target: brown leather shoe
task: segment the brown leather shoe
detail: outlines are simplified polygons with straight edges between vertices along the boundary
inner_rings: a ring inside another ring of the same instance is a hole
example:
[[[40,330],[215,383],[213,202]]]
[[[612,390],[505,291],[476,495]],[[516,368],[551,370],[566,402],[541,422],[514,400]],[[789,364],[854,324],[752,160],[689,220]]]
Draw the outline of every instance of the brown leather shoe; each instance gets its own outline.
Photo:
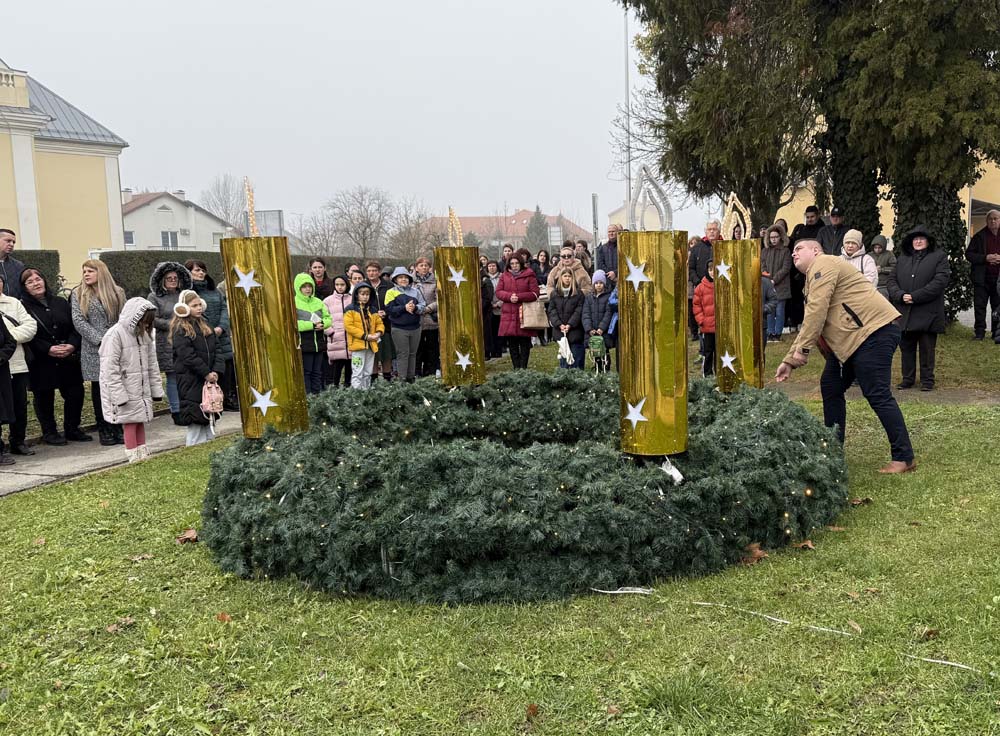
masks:
[[[886,474],[897,474],[909,472],[916,469],[915,460],[908,463],[901,461],[892,461],[878,471],[879,473]]]

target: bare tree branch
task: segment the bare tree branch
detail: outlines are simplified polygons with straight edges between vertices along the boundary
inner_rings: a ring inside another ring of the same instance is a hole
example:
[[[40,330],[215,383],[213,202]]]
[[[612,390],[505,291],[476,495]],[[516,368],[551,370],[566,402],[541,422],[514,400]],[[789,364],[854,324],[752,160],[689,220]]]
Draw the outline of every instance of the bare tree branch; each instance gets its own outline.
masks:
[[[323,207],[300,222],[298,236],[303,243],[309,255],[318,256],[337,256],[340,252],[338,233],[338,224],[329,207]]]
[[[374,257],[384,248],[393,215],[394,207],[390,195],[383,190],[375,187],[358,186],[351,189],[339,191],[325,206],[336,221],[339,239],[343,245],[345,254],[357,256],[364,260]]]
[[[242,234],[243,226],[243,214],[246,208],[244,189],[240,179],[229,173],[222,175],[216,176],[207,189],[202,191],[200,197],[200,202],[203,207],[230,225],[237,231]]]

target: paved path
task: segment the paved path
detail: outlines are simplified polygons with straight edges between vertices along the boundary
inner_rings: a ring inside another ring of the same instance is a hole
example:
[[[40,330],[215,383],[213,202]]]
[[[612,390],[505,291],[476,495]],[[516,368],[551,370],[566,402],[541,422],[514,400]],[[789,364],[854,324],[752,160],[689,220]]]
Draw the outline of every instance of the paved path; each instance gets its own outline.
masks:
[[[35,456],[15,456],[17,464],[0,467],[0,497],[45,484],[61,481],[92,472],[125,464],[124,445],[106,447],[99,445],[95,429],[93,442],[85,443],[72,442],[65,446],[57,447],[40,444],[33,445]],[[160,453],[184,446],[186,429],[174,425],[169,415],[163,415],[155,418],[147,428],[148,447],[152,453]],[[219,435],[230,434],[240,431],[239,413],[225,413],[215,429]]]
[[[945,405],[973,405],[1000,406],[1000,392],[992,392],[978,389],[962,388],[936,388],[930,392],[923,392],[915,388],[907,390],[894,390],[894,395],[901,404],[918,403]],[[779,384],[770,383],[767,388],[779,388],[784,391],[793,399],[821,400],[818,377],[814,382],[801,381]],[[848,400],[857,399],[862,400],[863,396],[859,388],[855,385],[845,394]]]

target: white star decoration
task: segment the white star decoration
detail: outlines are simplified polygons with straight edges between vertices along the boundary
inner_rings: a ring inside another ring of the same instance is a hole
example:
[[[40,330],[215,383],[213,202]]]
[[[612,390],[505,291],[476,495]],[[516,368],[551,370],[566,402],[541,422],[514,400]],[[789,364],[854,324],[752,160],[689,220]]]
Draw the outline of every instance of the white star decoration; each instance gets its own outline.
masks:
[[[250,387],[255,399],[255,400],[252,406],[260,410],[264,416],[266,416],[268,409],[279,405],[270,399],[273,389],[268,391],[265,393],[258,392],[255,388]]]
[[[451,277],[447,280],[454,283],[457,289],[461,283],[468,280],[464,277],[464,269],[458,270],[449,265],[448,267],[451,273]]]
[[[465,371],[473,363],[470,359],[470,353],[463,354],[458,351],[455,352],[458,358],[455,364],[460,367]]]
[[[729,272],[732,266],[723,260],[716,265],[716,269],[718,276],[724,278],[731,283],[733,283]]]
[[[627,264],[629,271],[626,281],[633,283],[635,290],[638,291],[640,284],[644,282],[650,282],[653,280],[644,273],[645,266],[645,262],[638,266],[633,263],[630,258],[626,258]]]
[[[736,357],[729,354],[727,350],[721,358],[723,366],[723,368],[727,368],[735,374],[737,374],[733,365]]]
[[[249,296],[250,290],[255,287],[261,287],[262,285],[256,281],[254,279],[255,270],[251,269],[248,273],[243,273],[238,267],[234,266],[234,270],[239,277],[236,287],[244,289],[246,296]]]
[[[642,415],[642,409],[647,400],[645,396],[636,405],[626,402],[628,406],[628,412],[626,418],[626,420],[632,423],[633,430],[635,430],[639,422],[648,422],[649,420]]]

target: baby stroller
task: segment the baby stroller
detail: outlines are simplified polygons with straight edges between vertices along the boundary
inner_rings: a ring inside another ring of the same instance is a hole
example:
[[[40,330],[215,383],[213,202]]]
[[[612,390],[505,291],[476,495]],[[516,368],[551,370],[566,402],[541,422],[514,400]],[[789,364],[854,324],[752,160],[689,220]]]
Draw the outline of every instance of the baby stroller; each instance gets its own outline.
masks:
[[[607,373],[610,369],[610,356],[603,335],[592,335],[589,339],[587,350],[593,357],[595,373]]]

